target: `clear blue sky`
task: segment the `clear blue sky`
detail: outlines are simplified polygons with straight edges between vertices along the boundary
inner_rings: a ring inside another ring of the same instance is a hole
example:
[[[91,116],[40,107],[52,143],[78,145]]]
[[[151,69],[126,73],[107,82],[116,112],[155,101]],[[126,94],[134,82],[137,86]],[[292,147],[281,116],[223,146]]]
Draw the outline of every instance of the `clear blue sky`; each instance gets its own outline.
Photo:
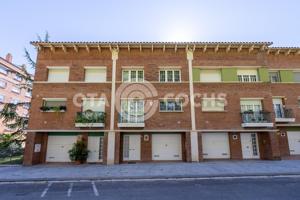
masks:
[[[1,21],[0,42],[0,56],[4,57],[8,51],[14,55],[14,63],[19,64],[26,63],[23,50],[26,46],[33,54],[33,49],[28,42],[35,39],[37,34],[43,35],[46,29],[49,33],[52,41],[273,41],[275,46],[300,46],[300,0],[294,0],[179,0],[84,0],[80,1],[72,0],[9,0],[1,2],[0,17]]]

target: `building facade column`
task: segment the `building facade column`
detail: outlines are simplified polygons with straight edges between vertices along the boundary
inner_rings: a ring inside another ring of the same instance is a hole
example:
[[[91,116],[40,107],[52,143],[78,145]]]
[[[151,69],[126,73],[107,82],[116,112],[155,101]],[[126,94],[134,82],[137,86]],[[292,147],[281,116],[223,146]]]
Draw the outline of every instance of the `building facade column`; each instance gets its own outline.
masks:
[[[114,126],[115,112],[115,101],[116,81],[116,66],[118,58],[118,49],[112,49],[111,54],[112,52],[112,78],[111,97],[111,102],[110,109],[111,107],[110,116],[110,130],[108,134],[107,143],[107,164],[110,165],[114,164],[115,162],[115,136]]]
[[[191,49],[187,49],[187,59],[188,63],[189,79],[189,89],[190,97],[191,115],[191,122],[192,130],[190,136],[191,144],[190,142],[191,150],[191,161],[194,162],[199,162],[199,159],[198,134],[196,130],[195,115],[195,106],[194,97],[193,78],[193,70],[192,66],[193,56],[193,50]]]

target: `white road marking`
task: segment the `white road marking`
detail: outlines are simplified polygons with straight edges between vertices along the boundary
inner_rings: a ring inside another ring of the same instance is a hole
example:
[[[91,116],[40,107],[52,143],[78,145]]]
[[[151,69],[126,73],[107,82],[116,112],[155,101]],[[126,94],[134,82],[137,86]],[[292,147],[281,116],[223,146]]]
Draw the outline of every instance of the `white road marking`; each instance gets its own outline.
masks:
[[[41,198],[43,198],[47,193],[52,184],[52,182],[49,182],[48,184],[41,195]]]
[[[94,194],[95,196],[99,196],[99,194],[94,181],[91,182],[93,188]]]
[[[70,197],[72,192],[73,185],[73,181],[72,184],[71,182],[68,190],[67,195],[69,197]]]

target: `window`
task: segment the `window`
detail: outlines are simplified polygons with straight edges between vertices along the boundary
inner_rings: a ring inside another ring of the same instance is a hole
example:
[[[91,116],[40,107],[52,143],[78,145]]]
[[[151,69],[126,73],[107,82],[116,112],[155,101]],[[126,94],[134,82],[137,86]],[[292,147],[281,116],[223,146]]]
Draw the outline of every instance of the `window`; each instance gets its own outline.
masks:
[[[294,82],[300,83],[300,72],[294,72]]]
[[[163,112],[181,112],[182,110],[182,100],[178,99],[162,99],[164,100],[160,100],[160,111]]]
[[[221,71],[219,70],[201,70],[200,75],[200,81],[203,82],[221,82]]]
[[[67,67],[48,67],[48,82],[68,82],[69,78],[69,68]]]
[[[5,96],[4,95],[0,95],[0,102],[3,103],[5,99]]]
[[[64,98],[44,98],[43,100],[43,104],[41,108],[40,108],[42,112],[54,112],[52,111],[61,112],[65,112],[66,110],[66,99]]]
[[[10,90],[15,93],[20,94],[20,90],[21,92],[20,88],[14,87]]]
[[[160,70],[160,74],[159,76],[160,82],[180,82],[181,80],[181,71],[179,70]]]
[[[28,110],[30,107],[30,105],[28,104],[23,104],[23,108]]]
[[[2,80],[1,78],[0,83],[0,87],[2,88],[6,88],[6,84],[7,85],[5,80]]]
[[[143,123],[144,121],[144,100],[140,99],[124,99],[122,100],[121,101],[121,109],[120,122],[123,123]]]
[[[8,69],[2,65],[0,65],[0,73],[7,75],[8,73]]]
[[[104,67],[86,67],[85,70],[85,82],[106,82],[106,68]]]
[[[14,79],[20,82],[21,80],[22,82],[22,77],[20,75],[16,74],[15,73]]]
[[[19,100],[17,99],[12,99],[10,103],[15,104],[15,105],[19,103]]]
[[[225,109],[225,99],[221,98],[203,98],[202,101],[202,111],[224,111]]]
[[[281,80],[280,79],[280,75],[278,71],[272,71],[274,72],[269,72],[269,78],[272,83],[280,82]]]
[[[262,111],[262,101],[260,100],[241,100],[240,103],[241,107],[241,111],[243,112],[247,111],[251,111],[255,112]]]
[[[143,82],[144,80],[144,71],[142,70],[123,70],[122,73],[122,81],[125,82]]]
[[[83,112],[89,110],[96,112],[104,112],[105,110],[105,103],[104,99],[90,98],[92,99],[83,99],[82,108],[83,106]]]
[[[62,106],[66,106],[66,99],[44,99],[43,105],[49,107],[55,107]]]
[[[26,91],[25,96],[29,98],[31,98],[32,94],[31,90],[27,90],[29,91]]]
[[[241,82],[257,82],[258,80],[258,76],[256,68],[255,70],[249,70],[239,69],[238,71],[237,69],[238,81]]]

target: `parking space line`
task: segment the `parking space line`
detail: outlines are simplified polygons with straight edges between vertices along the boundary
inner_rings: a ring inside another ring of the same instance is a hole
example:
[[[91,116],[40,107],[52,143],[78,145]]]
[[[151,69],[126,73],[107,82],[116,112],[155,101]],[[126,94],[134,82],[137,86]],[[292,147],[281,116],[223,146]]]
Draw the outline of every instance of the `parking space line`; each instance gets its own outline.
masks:
[[[69,197],[70,197],[72,192],[73,185],[73,181],[72,184],[71,182],[68,190],[67,195]]]
[[[52,182],[49,182],[48,184],[42,193],[40,197],[43,198],[47,193],[52,184]]]
[[[95,196],[99,196],[99,194],[94,181],[91,182],[93,188],[94,194]]]

